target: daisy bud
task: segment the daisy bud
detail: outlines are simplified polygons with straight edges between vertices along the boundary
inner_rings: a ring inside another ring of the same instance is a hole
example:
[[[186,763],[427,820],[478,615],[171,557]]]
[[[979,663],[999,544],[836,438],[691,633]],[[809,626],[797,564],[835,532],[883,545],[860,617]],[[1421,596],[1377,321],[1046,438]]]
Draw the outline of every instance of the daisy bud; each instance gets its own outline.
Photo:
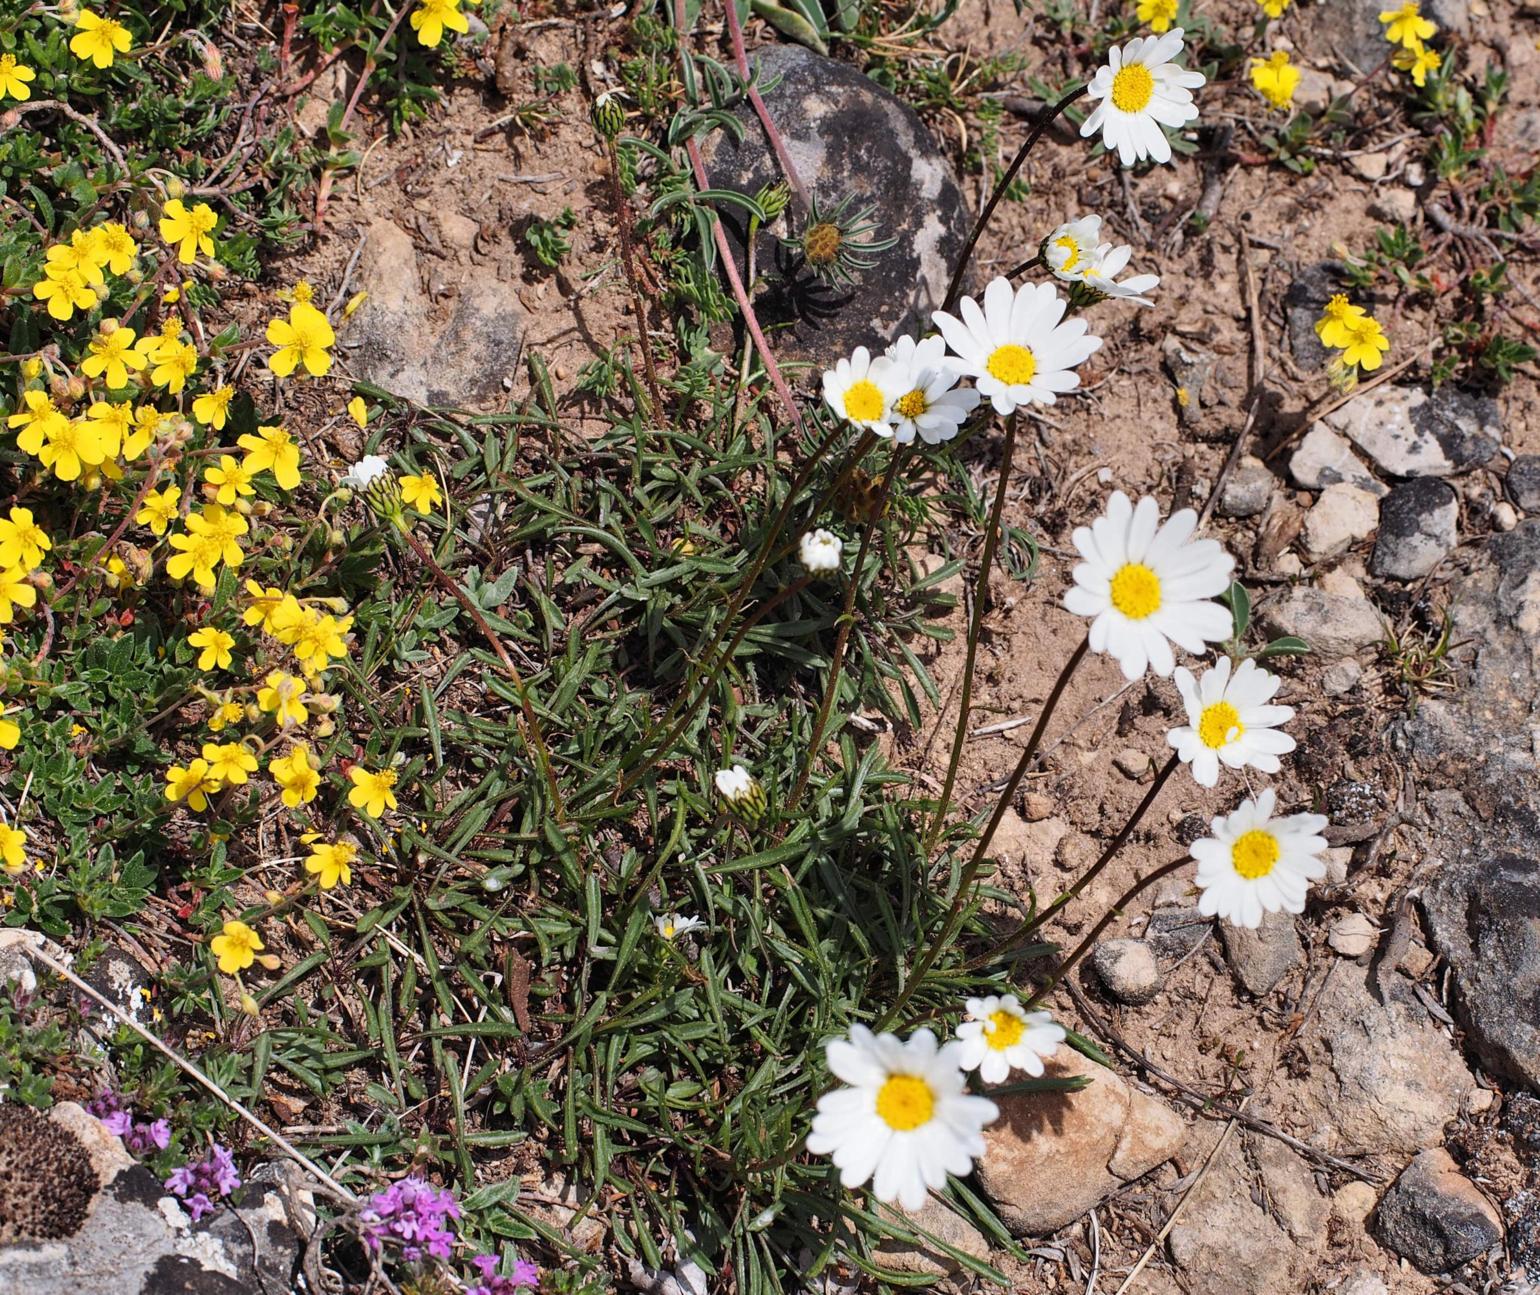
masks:
[[[719,770],[714,779],[717,791],[734,814],[748,826],[757,825],[764,817],[767,807],[767,798],[762,784],[742,764],[736,764],[729,769]]]
[[[802,534],[799,543],[799,559],[808,573],[814,575],[831,573],[840,571],[843,543],[839,538],[827,530],[821,528]]]
[[[773,184],[762,187],[756,196],[756,201],[764,211],[767,223],[773,222],[784,212],[789,204],[791,194],[789,186],[784,179]]]
[[[608,91],[601,94],[595,101],[591,109],[591,121],[596,131],[608,141],[614,141],[625,127],[625,113],[617,92]]]

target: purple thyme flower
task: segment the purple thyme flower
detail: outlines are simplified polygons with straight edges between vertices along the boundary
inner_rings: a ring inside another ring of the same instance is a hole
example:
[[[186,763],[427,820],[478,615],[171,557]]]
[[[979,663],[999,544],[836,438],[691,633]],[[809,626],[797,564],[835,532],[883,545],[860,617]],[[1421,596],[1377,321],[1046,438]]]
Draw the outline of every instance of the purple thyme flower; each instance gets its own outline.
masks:
[[[115,1136],[122,1137],[132,1128],[132,1116],[120,1095],[110,1089],[104,1089],[99,1096],[86,1104],[86,1111],[102,1122],[107,1131]]]
[[[166,1181],[165,1188],[182,1199],[194,1222],[215,1208],[215,1202],[229,1195],[242,1184],[230,1151],[214,1143],[208,1157],[199,1163],[185,1165],[173,1171]]]
[[[466,1291],[466,1295],[515,1295],[520,1290],[537,1288],[539,1279],[539,1270],[535,1264],[526,1260],[514,1260],[510,1274],[504,1276],[497,1273],[499,1262],[496,1256],[488,1254],[473,1257],[471,1261],[481,1274],[482,1282]]]
[[[372,1252],[378,1252],[386,1241],[400,1244],[402,1257],[409,1262],[419,1260],[424,1253],[441,1260],[449,1259],[455,1240],[452,1221],[461,1218],[461,1210],[450,1191],[437,1188],[418,1177],[411,1175],[370,1196],[359,1216],[364,1244]]]
[[[156,1150],[164,1150],[170,1145],[171,1133],[169,1122],[163,1118],[150,1123],[134,1122],[128,1130],[120,1135],[123,1139],[126,1149],[133,1155],[139,1158],[144,1158]]]

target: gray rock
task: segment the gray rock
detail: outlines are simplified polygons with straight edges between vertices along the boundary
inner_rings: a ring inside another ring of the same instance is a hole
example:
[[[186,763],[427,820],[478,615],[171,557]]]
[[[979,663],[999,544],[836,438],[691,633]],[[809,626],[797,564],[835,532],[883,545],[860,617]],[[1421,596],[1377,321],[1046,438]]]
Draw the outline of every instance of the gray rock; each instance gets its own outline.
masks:
[[[1348,437],[1385,472],[1394,477],[1452,476],[1486,464],[1502,443],[1500,411],[1495,401],[1442,386],[1430,395],[1417,387],[1386,385],[1365,393],[1324,417],[1324,424]]]
[[[1220,516],[1238,519],[1259,515],[1266,509],[1277,482],[1271,471],[1259,461],[1253,459],[1240,462],[1224,484],[1216,509]]]
[[[285,1163],[258,1166],[231,1204],[193,1224],[151,1171],[128,1156],[119,1141],[76,1105],[62,1104],[49,1117],[66,1126],[83,1142],[95,1172],[98,1190],[82,1225],[71,1236],[0,1247],[0,1291],[25,1291],[29,1295],[221,1295],[292,1291],[303,1242],[314,1225],[313,1202],[297,1171]]]
[[[1322,674],[1321,686],[1326,695],[1334,697],[1343,695],[1353,690],[1359,683],[1363,674],[1362,668],[1354,658],[1343,658],[1329,666]]]
[[[1325,367],[1329,353],[1319,340],[1315,327],[1329,298],[1344,289],[1337,275],[1341,268],[1337,262],[1320,262],[1299,270],[1284,294],[1288,335],[1295,362],[1302,370],[1313,371]]]
[[[1195,907],[1168,906],[1156,908],[1151,914],[1145,928],[1143,938],[1150,944],[1158,959],[1170,962],[1176,961],[1188,954],[1210,934],[1213,928],[1213,919],[1201,915]],[[1209,825],[1205,824],[1203,834],[1207,833]]]
[[[782,355],[825,362],[860,345],[880,350],[904,332],[914,330],[941,302],[971,222],[949,160],[912,109],[850,66],[791,44],[755,50],[751,57],[760,75],[765,104],[810,195],[827,206],[850,196],[853,211],[875,203],[878,236],[898,239],[893,248],[877,255],[875,268],[857,273],[854,287],[826,288],[781,246],[790,213],[758,237],[756,263],[765,285],[753,305]],[[726,131],[712,131],[702,146],[711,185],[753,195],[782,176],[752,107],[744,103],[736,111],[746,130],[741,144]],[[721,214],[741,249],[743,232],[730,208]]]
[[[1347,440],[1322,422],[1315,422],[1290,458],[1290,474],[1296,483],[1308,489],[1319,490],[1338,483],[1348,484],[1382,498],[1389,489],[1375,477]]]
[[[1049,1076],[1088,1076],[1092,1083],[1078,1091],[1004,1094],[996,1098],[1001,1118],[984,1131],[986,1150],[976,1169],[979,1184],[1011,1231],[1018,1236],[1046,1234],[1074,1221],[1122,1185],[1141,1177],[1180,1151],[1188,1133],[1182,1118],[1161,1100],[1133,1088],[1116,1073],[1063,1046],[1046,1064]]]
[[[913,1243],[895,1239],[882,1240],[877,1249],[877,1258],[881,1267],[895,1272],[938,1277],[953,1276],[963,1271],[963,1264],[920,1233],[926,1233],[948,1246],[980,1260],[988,1260],[989,1244],[981,1233],[958,1212],[932,1195],[918,1213],[910,1214],[897,1207],[878,1205],[877,1210],[880,1216],[916,1233],[918,1239]]]
[[[1259,997],[1270,993],[1288,972],[1303,961],[1303,949],[1292,916],[1286,913],[1266,913],[1259,928],[1252,930],[1227,923],[1219,924],[1228,962],[1238,982],[1248,993]]]
[[[1340,1295],[1389,1295],[1389,1289],[1383,1280],[1372,1271],[1364,1270],[1351,1275],[1345,1285],[1341,1288]]]
[[[1306,516],[1302,534],[1302,544],[1307,557],[1313,562],[1321,562],[1341,554],[1358,541],[1372,534],[1380,519],[1380,507],[1375,494],[1345,482],[1326,487]]]
[[[471,267],[447,285],[446,306],[439,305],[422,289],[420,268],[412,238],[394,223],[380,218],[370,226],[358,266],[356,286],[367,294],[353,318],[339,329],[339,346],[355,375],[394,394],[425,404],[457,405],[497,399],[504,393],[504,381],[517,372],[526,316],[511,284],[504,284],[483,269]]]
[[[1441,868],[1423,897],[1434,944],[1448,960],[1454,973],[1458,1007],[1468,1029],[1468,1042],[1490,1070],[1540,1088],[1540,855],[1509,853],[1482,854],[1477,851]]]
[[[1454,489],[1446,482],[1435,478],[1417,478],[1399,485],[1386,497],[1380,513],[1380,530],[1371,559],[1371,569],[1375,575],[1404,580],[1419,579],[1432,571],[1457,544],[1458,502]]]
[[[1380,615],[1366,599],[1328,592],[1315,588],[1299,586],[1288,590],[1282,597],[1265,605],[1258,613],[1259,622],[1268,632],[1278,635],[1295,635],[1304,639],[1315,653],[1327,659],[1346,657],[1385,638],[1384,622]]]
[[[1460,1174],[1452,1158],[1440,1147],[1419,1153],[1380,1202],[1377,1215],[1377,1232],[1386,1245],[1427,1273],[1446,1273],[1481,1255],[1502,1241],[1503,1231],[1500,1214],[1472,1182]]]
[[[1091,961],[1096,974],[1111,996],[1129,1005],[1141,1005],[1152,1000],[1162,987],[1162,977],[1151,946],[1142,939],[1113,939],[1099,942],[1092,950]]]
[[[1379,0],[1326,0],[1325,4],[1309,6],[1307,21],[1300,24],[1296,37],[1306,55],[1319,62],[1331,63],[1344,58],[1358,73],[1368,73],[1380,64],[1389,51],[1378,15],[1389,7]],[[1422,13],[1437,23],[1443,34],[1466,35],[1470,30],[1468,0],[1423,0]]]
[[[1456,1050],[1403,979],[1390,977],[1384,1002],[1369,991],[1367,972],[1349,963],[1338,963],[1318,998],[1317,1011],[1325,1064],[1311,1071],[1310,1082],[1317,1090],[1314,1100],[1331,1113],[1330,1124],[1323,1130],[1326,1150],[1350,1154],[1409,1155],[1442,1139],[1445,1124],[1458,1116],[1473,1080]]]
[[[1505,489],[1509,497],[1517,507],[1527,513],[1540,513],[1540,455],[1520,455],[1513,460],[1505,477]]]
[[[1193,427],[1202,421],[1202,410],[1214,403],[1213,386],[1215,374],[1219,363],[1218,357],[1211,351],[1192,349],[1177,336],[1171,335],[1166,340],[1163,352],[1166,368],[1180,397],[1177,402],[1178,421],[1185,427]]]

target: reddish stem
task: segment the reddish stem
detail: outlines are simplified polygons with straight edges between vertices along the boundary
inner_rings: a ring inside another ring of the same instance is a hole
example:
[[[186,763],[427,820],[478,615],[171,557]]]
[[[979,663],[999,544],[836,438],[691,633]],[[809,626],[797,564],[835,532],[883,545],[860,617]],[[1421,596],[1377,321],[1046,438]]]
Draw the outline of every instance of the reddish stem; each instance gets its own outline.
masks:
[[[808,210],[810,203],[808,195],[782,137],[758,91],[751,83],[751,70],[748,63],[742,28],[733,0],[724,0],[724,7],[736,65],[749,99],[765,131],[782,171],[793,190],[803,211]]]

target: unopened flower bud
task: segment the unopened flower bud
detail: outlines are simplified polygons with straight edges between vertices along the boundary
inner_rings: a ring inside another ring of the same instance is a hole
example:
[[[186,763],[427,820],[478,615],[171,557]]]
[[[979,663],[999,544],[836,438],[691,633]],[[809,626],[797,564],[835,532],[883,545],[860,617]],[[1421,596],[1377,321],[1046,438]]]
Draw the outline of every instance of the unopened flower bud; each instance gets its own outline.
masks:
[[[729,769],[720,770],[716,773],[714,781],[718,793],[734,814],[748,826],[755,826],[763,819],[767,808],[767,796],[760,781],[741,764],[736,764]]]
[[[625,127],[625,113],[617,91],[605,91],[595,101],[591,110],[591,121],[597,132],[607,140],[613,141]]]
[[[168,199],[181,198],[185,193],[185,187],[179,178],[172,176],[165,181],[165,191]]]
[[[764,211],[767,223],[775,221],[785,210],[789,203],[791,195],[790,187],[784,179],[763,187],[756,196],[756,200]]]
[[[254,1018],[260,1016],[260,1008],[255,998],[248,992],[243,992],[240,999],[240,1010],[245,1014]]]

